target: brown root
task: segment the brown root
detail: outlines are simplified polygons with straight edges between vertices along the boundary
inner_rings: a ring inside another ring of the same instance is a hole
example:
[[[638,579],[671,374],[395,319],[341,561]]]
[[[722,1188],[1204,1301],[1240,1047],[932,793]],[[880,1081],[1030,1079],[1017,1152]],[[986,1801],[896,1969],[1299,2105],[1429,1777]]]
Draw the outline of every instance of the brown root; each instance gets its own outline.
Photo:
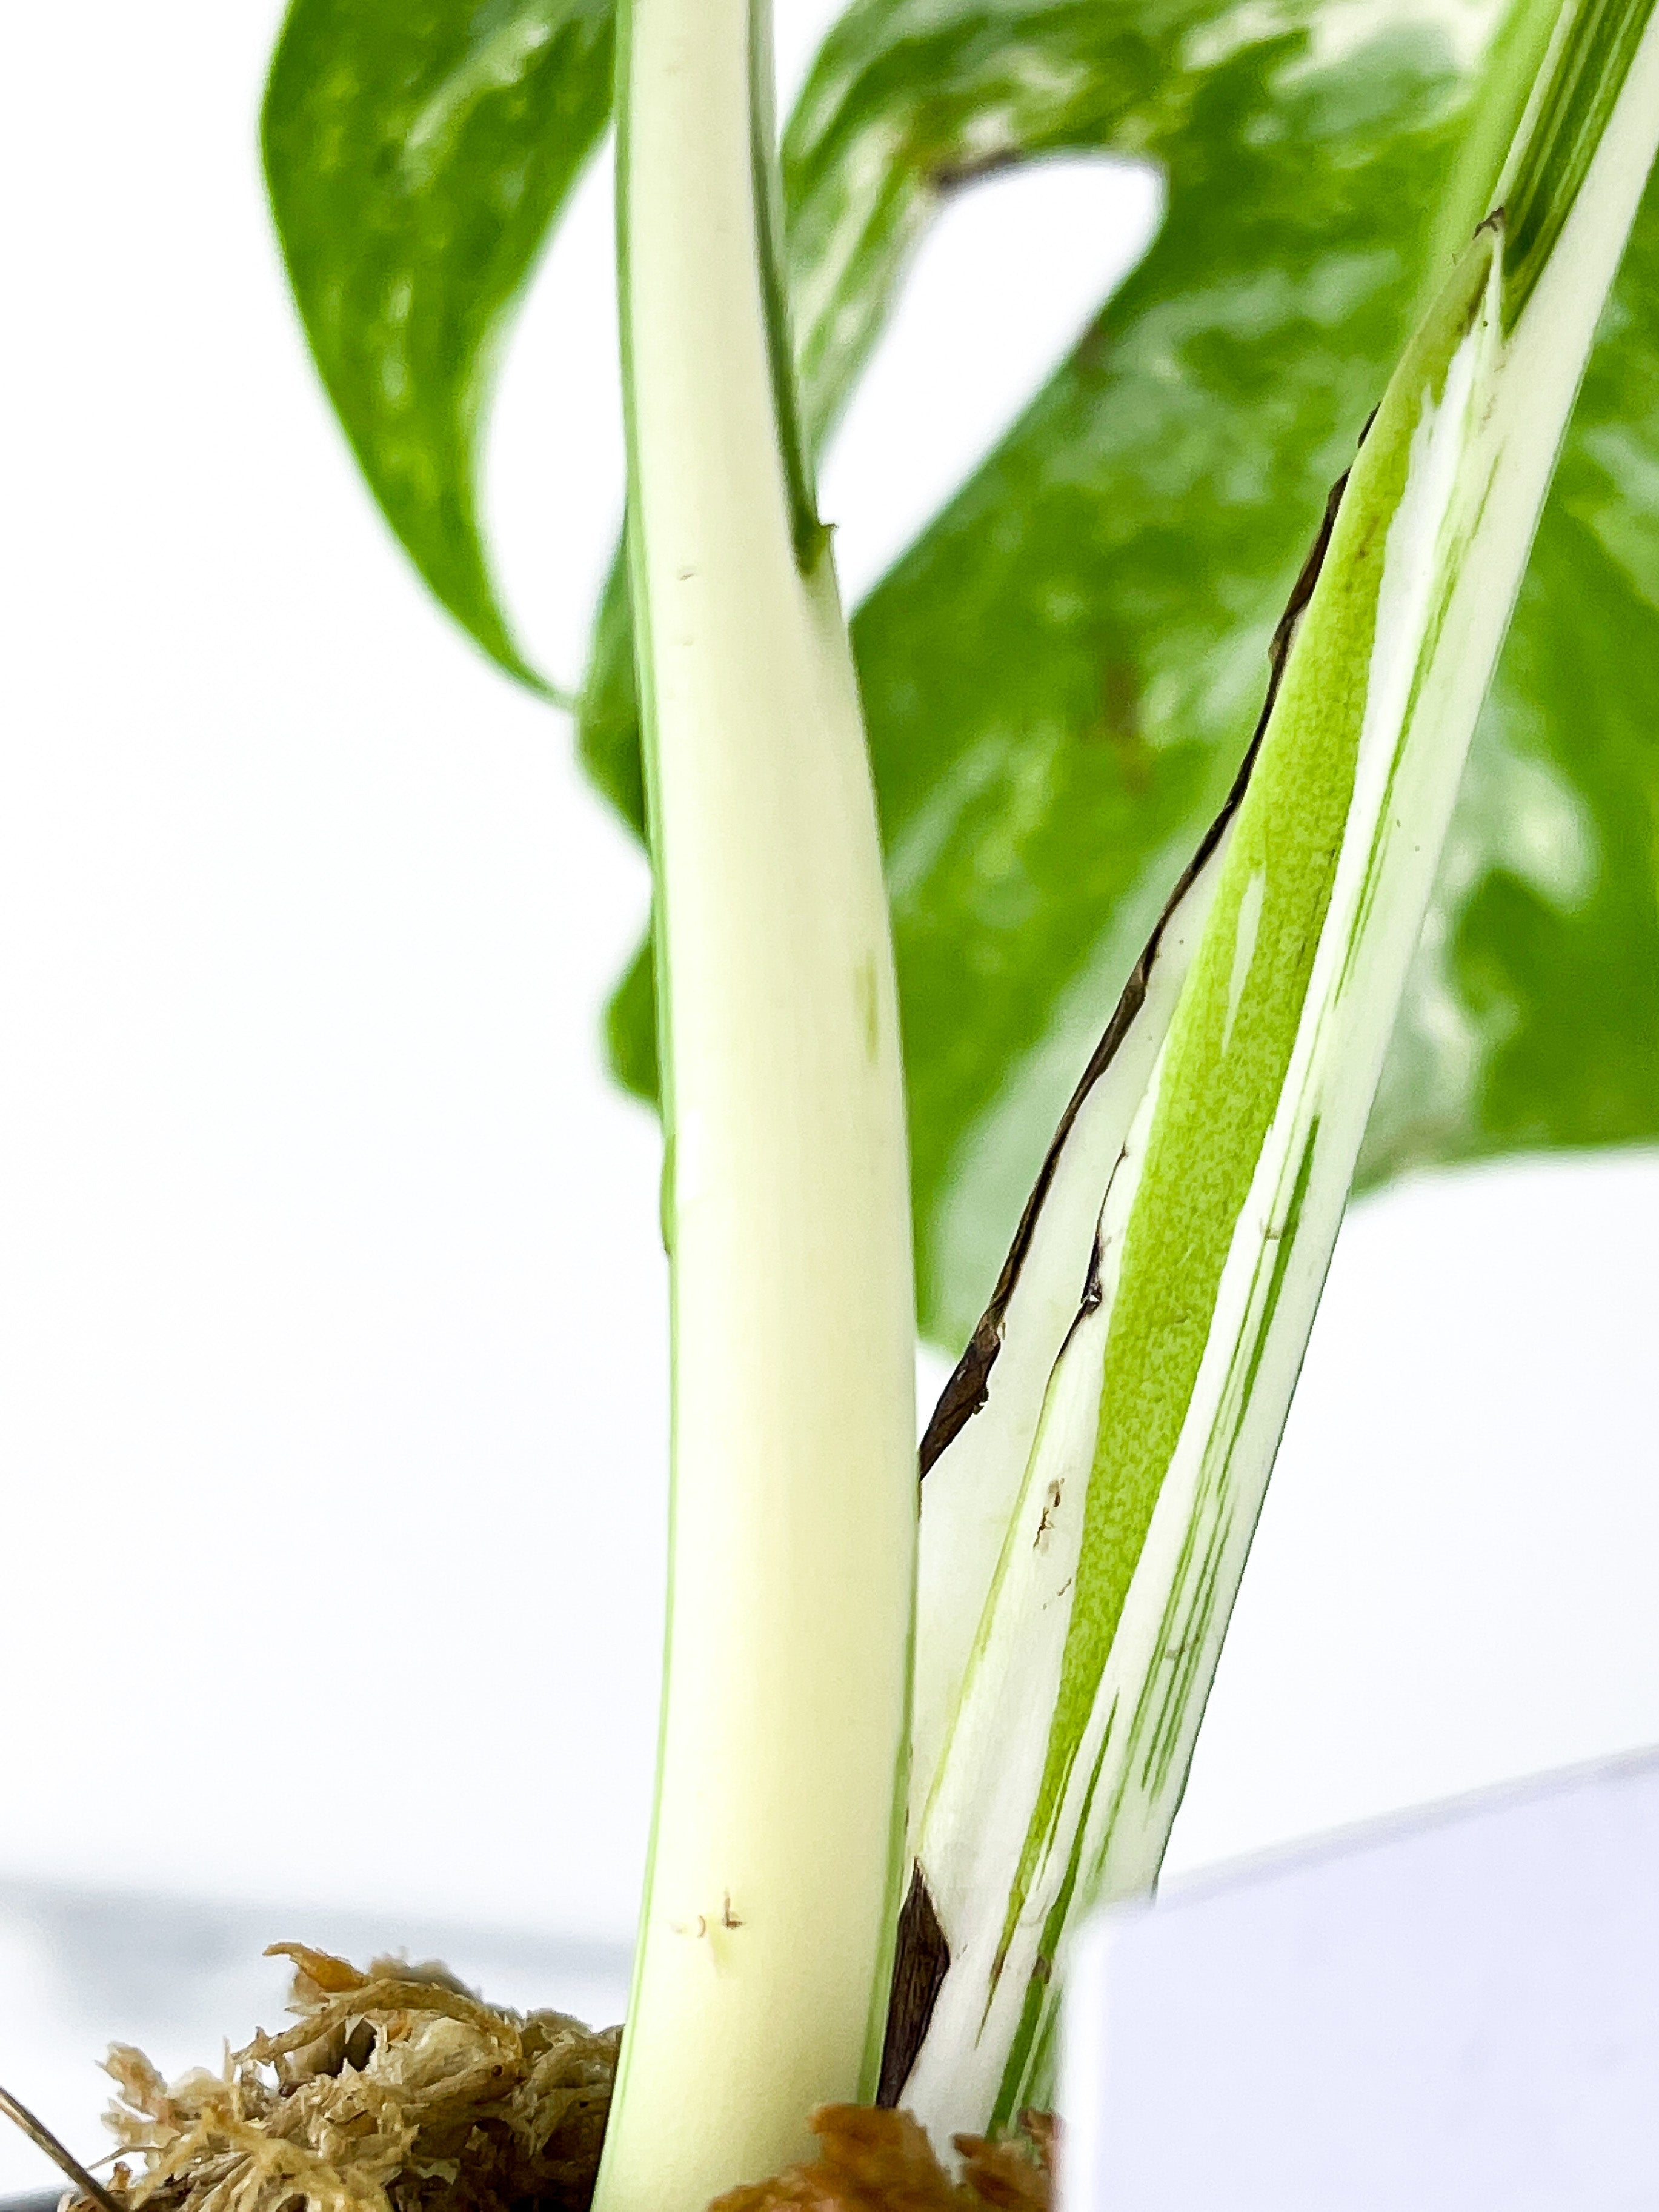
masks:
[[[921,2125],[907,2112],[841,2105],[819,2107],[809,2122],[820,2143],[817,2161],[787,2169],[772,2180],[736,2190],[716,2200],[709,2212],[1049,2212],[1054,2141],[1053,2117],[1030,2112],[1021,2116],[1024,2141],[957,2136],[953,2143],[963,2161],[959,2179],[948,2176]]]

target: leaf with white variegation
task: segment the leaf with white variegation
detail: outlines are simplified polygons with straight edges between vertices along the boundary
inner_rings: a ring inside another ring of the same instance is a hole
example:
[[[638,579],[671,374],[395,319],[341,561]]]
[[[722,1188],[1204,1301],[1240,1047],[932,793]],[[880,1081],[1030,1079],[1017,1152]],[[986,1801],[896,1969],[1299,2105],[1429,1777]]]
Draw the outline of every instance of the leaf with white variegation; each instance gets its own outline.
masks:
[[[548,688],[524,659],[501,606],[483,543],[478,478],[482,436],[500,342],[537,258],[605,128],[610,112],[613,41],[611,0],[293,0],[272,64],[262,113],[262,146],[272,210],[292,288],[319,374],[375,498],[435,598],[502,668],[539,690]]]
[[[1062,1128],[993,1311],[947,1397],[925,1499],[913,1883],[884,2089],[940,2130],[1000,2125],[1049,2085],[1060,1945],[1073,1917],[1097,1899],[1144,1891],[1155,1877],[1304,1349],[1462,769],[1601,308],[1659,140],[1659,47],[1649,0],[1569,0],[1547,50],[1489,219],[1480,225],[1391,381],[1348,478],[1291,627],[1246,783],[1169,915]]]
[[[1146,258],[995,453],[860,609],[854,635],[885,835],[905,1028],[921,1310],[928,1335],[955,1348],[974,1323],[1086,1043],[1237,763],[1260,658],[1322,492],[1399,348],[1422,266],[1418,211],[1436,204],[1492,0],[1431,0],[1358,15],[1345,1],[861,0],[833,30],[786,139],[789,255],[809,439],[842,405],[933,216],[984,169],[1064,154],[1141,157],[1166,180],[1166,217]],[[1647,827],[1659,801],[1659,196],[1650,192],[1609,307],[1474,753],[1362,1157],[1361,1178],[1529,1146],[1607,1145],[1659,1133],[1659,924]],[[476,483],[494,353],[608,106],[610,0],[295,0],[264,107],[268,174],[296,297],[331,395],[386,516],[439,595],[501,663],[531,681],[490,580]],[[644,811],[624,585],[616,579],[585,699],[584,750],[597,778],[637,825]],[[628,1080],[655,1085],[648,967],[640,962],[611,1012],[611,1046]]]

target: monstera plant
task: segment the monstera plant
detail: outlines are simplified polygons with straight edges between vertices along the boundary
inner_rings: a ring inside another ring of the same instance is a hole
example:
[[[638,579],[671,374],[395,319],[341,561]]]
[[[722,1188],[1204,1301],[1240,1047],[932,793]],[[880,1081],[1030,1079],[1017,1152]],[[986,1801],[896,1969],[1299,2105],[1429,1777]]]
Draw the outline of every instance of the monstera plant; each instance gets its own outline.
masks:
[[[608,1014],[617,1075],[663,1105],[673,1334],[672,1574],[657,1808],[636,1975],[598,2191],[602,2212],[689,2211],[792,2158],[818,2101],[902,2103],[936,2131],[1002,2130],[1048,2098],[1067,1929],[1091,1904],[1154,1882],[1350,1183],[1518,1147],[1625,1143],[1659,1130],[1659,210],[1641,204],[1659,128],[1659,40],[1649,0],[1424,0],[1382,14],[1334,0],[859,0],[830,33],[778,143],[764,1],[540,0],[295,0],[269,81],[264,145],[276,223],[316,363],[371,487],[436,599],[508,673],[571,709],[589,772],[650,846],[655,922]],[[997,168],[1081,153],[1131,155],[1162,171],[1167,201],[1156,240],[985,464],[846,623],[813,472],[931,221],[962,185]],[[531,665],[502,612],[478,518],[478,444],[514,306],[615,109],[629,520],[574,699]],[[915,1321],[961,1359],[924,1438],[919,1514],[910,1378]]]

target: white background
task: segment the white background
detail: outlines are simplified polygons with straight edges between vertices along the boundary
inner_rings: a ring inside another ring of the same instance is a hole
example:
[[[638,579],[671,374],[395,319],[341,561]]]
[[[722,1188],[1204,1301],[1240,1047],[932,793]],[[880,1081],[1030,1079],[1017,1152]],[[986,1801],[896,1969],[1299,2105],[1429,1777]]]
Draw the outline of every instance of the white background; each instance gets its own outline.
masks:
[[[596,1016],[642,919],[644,865],[572,767],[568,725],[499,679],[427,600],[361,488],[303,354],[263,210],[255,150],[256,99],[278,14],[269,0],[91,1],[73,15],[27,9],[9,22],[0,199],[7,283],[0,835],[0,1680],[4,1685],[0,1873],[626,1938],[647,1819],[663,1572],[665,1345],[654,1122],[606,1086]],[[1343,1240],[1173,1851],[1182,1866],[1482,1781],[1659,1738],[1653,1387],[1659,1164],[1631,1157],[1425,1181],[1355,1210]],[[980,187],[948,220],[824,476],[850,588],[866,586],[1009,418],[1150,234],[1157,186],[1140,172],[1075,164]],[[507,364],[489,464],[489,506],[513,605],[535,653],[571,678],[620,496],[605,174],[597,169],[527,307]],[[797,80],[825,10],[797,0],[780,21],[781,73]]]

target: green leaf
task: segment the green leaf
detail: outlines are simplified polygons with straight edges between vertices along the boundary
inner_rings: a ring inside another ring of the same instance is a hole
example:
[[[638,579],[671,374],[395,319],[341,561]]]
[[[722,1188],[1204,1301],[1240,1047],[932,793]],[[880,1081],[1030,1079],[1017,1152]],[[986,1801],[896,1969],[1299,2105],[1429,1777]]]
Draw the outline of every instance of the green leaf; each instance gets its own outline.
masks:
[[[1166,55],[1149,108],[1097,143],[1148,153],[1167,169],[1168,213],[1152,251],[1000,452],[864,609],[854,629],[889,845],[910,1075],[923,1310],[938,1334],[960,1340],[981,1307],[1052,1126],[1150,920],[1234,774],[1255,708],[1267,640],[1324,501],[1383,384],[1419,278],[1419,232],[1455,143],[1455,73],[1436,27],[1419,22],[1321,67],[1301,35],[1243,40],[1201,70]]]
[[[1128,11],[980,1],[866,0],[832,35],[785,141],[799,346],[810,432],[821,439],[880,326],[907,252],[957,183],[1001,162],[1091,149],[1154,159],[1168,178],[1168,214],[1149,254],[1001,447],[862,607],[854,628],[886,839],[906,1035],[922,1322],[935,1339],[961,1344],[983,1305],[1049,1133],[1151,920],[1237,764],[1270,630],[1328,484],[1376,397],[1433,260],[1429,221],[1458,149],[1474,45],[1461,16],[1429,7],[1360,44],[1321,30],[1316,13],[1146,4]],[[1647,637],[1659,610],[1659,206],[1640,216],[1475,757],[1420,962],[1366,1146],[1362,1177],[1527,1145],[1621,1141],[1659,1133],[1659,1030],[1644,1012],[1654,994],[1656,754],[1639,654],[1608,659],[1597,637]],[[595,780],[637,821],[636,738],[623,594],[609,599],[585,699],[581,742]],[[648,969],[636,964],[610,1016],[615,1065],[637,1089],[653,1080]]]
[[[906,1034],[922,1315],[931,1334],[961,1342],[983,1303],[1048,1134],[1152,916],[1231,777],[1249,731],[1267,638],[1330,483],[1382,387],[1419,276],[1418,228],[1452,149],[1462,79],[1432,19],[1323,60],[1289,15],[1192,5],[1092,6],[866,0],[826,47],[785,141],[799,343],[808,421],[821,432],[872,336],[906,252],[950,191],[991,165],[1069,149],[1132,154],[1160,162],[1169,180],[1166,220],[1149,254],[1002,447],[861,610],[854,626],[887,848]],[[635,740],[614,606],[591,676],[583,745],[600,783],[625,802]]]
[[[534,261],[609,117],[612,70],[611,0],[294,0],[273,61],[262,113],[263,152],[272,208],[292,286],[319,370],[374,494],[433,593],[496,662],[536,690],[548,690],[514,642],[484,560],[477,511],[479,441],[499,339]]]
[[[1577,1147],[1651,1140],[1659,1131],[1659,198],[1650,186],[1593,356],[1502,665],[1479,732],[1440,878],[1437,899],[1368,1133],[1361,1174],[1373,1183],[1410,1166],[1544,1146]]]
[[[1218,8],[1212,0],[863,0],[833,32],[785,137],[788,254],[807,443],[820,447],[884,320],[909,254],[948,196],[987,169],[1056,152],[1126,152],[1159,163],[1169,182],[1166,222],[1146,258],[997,452],[866,602],[854,627],[888,852],[906,1036],[923,1324],[937,1340],[963,1342],[982,1306],[1049,1132],[1139,942],[1242,753],[1266,641],[1325,490],[1376,397],[1443,244],[1420,227],[1453,161],[1484,24],[1451,0],[1428,0],[1358,41],[1335,0]],[[1640,216],[1471,768],[1439,894],[1362,1159],[1362,1180],[1526,1146],[1605,1144],[1659,1135],[1654,823],[1659,804],[1644,641],[1659,619],[1659,203]],[[313,349],[373,488],[436,593],[500,661],[532,682],[501,613],[478,541],[474,473],[491,357],[513,301],[603,123],[609,97],[610,16],[599,0],[428,6],[410,17],[379,0],[296,0],[273,70],[264,131],[274,205]],[[580,748],[597,783],[642,831],[643,800],[626,585],[618,571],[605,598],[582,700]],[[611,1064],[632,1089],[655,1091],[654,994],[643,948],[608,1015]]]

